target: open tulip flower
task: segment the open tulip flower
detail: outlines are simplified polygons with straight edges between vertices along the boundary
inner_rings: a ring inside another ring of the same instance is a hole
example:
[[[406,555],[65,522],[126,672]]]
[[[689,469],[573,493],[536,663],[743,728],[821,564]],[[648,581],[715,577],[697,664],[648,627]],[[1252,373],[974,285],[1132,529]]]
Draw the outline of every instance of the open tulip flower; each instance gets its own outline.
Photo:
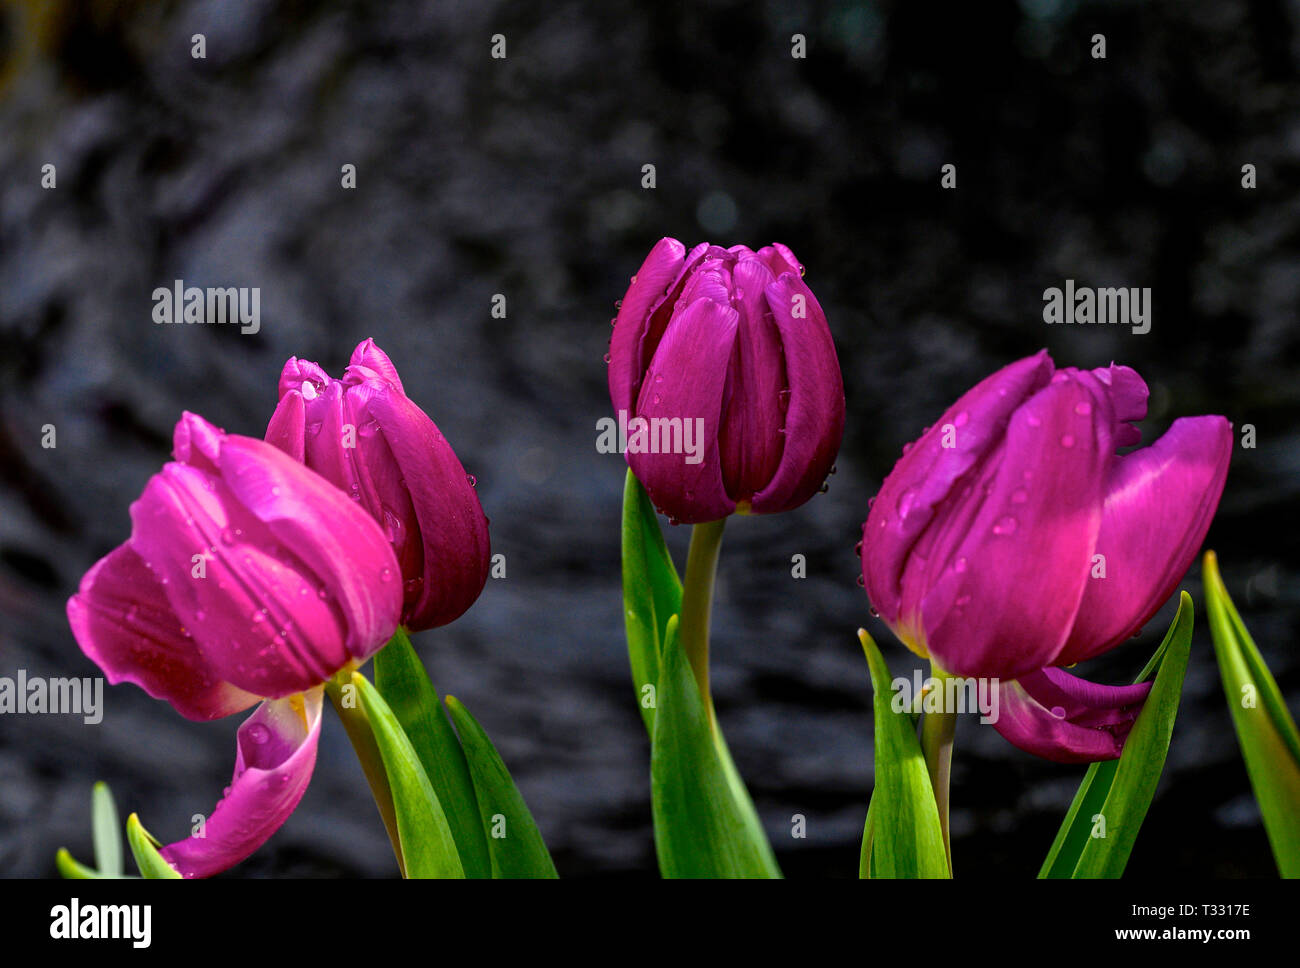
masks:
[[[189,412],[175,426],[174,459],[152,478],[131,508],[132,536],[90,569],[66,608],[77,643],[113,683],[131,681],[191,720],[211,720],[262,704],[239,729],[236,765],[230,786],[200,834],[163,848],[162,857],[185,877],[211,876],[243,860],[280,827],[302,798],[314,767],[322,706],[322,684],[339,672],[368,658],[385,644],[397,628],[404,600],[397,559],[376,521],[330,482],[264,441],[225,433]]]
[[[1016,746],[1050,759],[1073,762],[1116,758],[1150,685],[1114,687],[1091,684],[1062,670],[1098,655],[1136,634],[1171,595],[1202,544],[1225,483],[1232,442],[1230,422],[1220,416],[1181,417],[1152,445],[1120,454],[1141,440],[1133,423],[1146,417],[1147,386],[1134,370],[1117,364],[1094,370],[1056,369],[1046,350],[1001,369],[962,396],[900,458],[871,505],[861,544],[862,579],[875,611],[911,649],[951,675],[1003,680],[1001,711],[995,727]]]
[[[608,378],[611,402],[629,428],[628,463],[660,511],[683,523],[711,522],[736,512],[774,513],[800,506],[821,488],[838,452],[844,426],[845,396],[834,344],[822,309],[802,278],[802,268],[789,248],[777,243],[754,251],[740,244],[727,249],[703,242],[688,252],[681,242],[665,237],[651,250],[621,302],[610,343]],[[688,432],[699,426],[698,452],[689,454],[658,446],[657,428],[675,420]],[[649,446],[639,447],[632,442],[640,420]]]
[[[334,380],[316,363],[292,358],[285,364],[279,383],[279,404],[269,424],[265,439],[304,463],[347,493],[379,522],[399,562],[404,593],[402,625],[413,632],[444,625],[461,616],[478,597],[486,583],[490,561],[488,525],[473,484],[456,455],[430,417],[406,396],[395,366],[370,338],[357,345],[342,379]]]

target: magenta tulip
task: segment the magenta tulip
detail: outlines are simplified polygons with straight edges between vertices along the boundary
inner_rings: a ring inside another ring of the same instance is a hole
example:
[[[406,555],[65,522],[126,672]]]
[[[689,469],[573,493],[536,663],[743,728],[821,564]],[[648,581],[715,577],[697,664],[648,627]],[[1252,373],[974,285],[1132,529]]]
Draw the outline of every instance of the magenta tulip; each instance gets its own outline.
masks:
[[[1002,679],[1011,693],[997,726],[1014,744],[1049,758],[1069,761],[1115,758],[1145,694],[1145,686],[1115,689],[1084,682],[1057,669],[1101,654],[1136,633],[1172,594],[1203,541],[1224,486],[1232,443],[1230,423],[1220,415],[1180,418],[1154,445],[1120,454],[1141,439],[1133,423],[1146,417],[1147,386],[1134,370],[1124,366],[1058,370],[1044,351],[1003,368],[966,393],[913,444],[907,447],[874,500],[864,527],[861,553],[864,584],[877,613],[911,649],[951,674]]]
[[[627,431],[626,459],[657,508],[679,522],[698,523],[720,519],[734,512],[773,513],[800,506],[822,487],[841,443],[845,411],[843,386],[834,344],[821,307],[802,278],[802,269],[791,251],[779,243],[753,251],[741,245],[726,249],[703,242],[688,253],[679,241],[666,237],[652,249],[620,304],[610,345],[608,380],[612,403]],[[672,440],[680,426],[682,446],[663,446],[663,440]]]
[[[279,384],[279,404],[267,428],[266,439],[338,486],[380,523],[400,565],[404,593],[402,626],[417,631],[444,625],[459,617],[477,599],[486,582],[490,561],[488,524],[475,490],[474,482],[432,420],[407,397],[393,363],[369,338],[357,346],[342,379],[334,380],[316,363],[292,358],[284,365]]]
[[[152,478],[131,508],[132,536],[89,570],[66,608],[77,643],[113,683],[131,681],[193,721],[220,718],[263,702],[239,730],[237,764],[231,786],[199,836],[168,846],[162,855],[186,877],[208,876],[234,865],[256,849],[287,819],[305,790],[314,765],[320,718],[322,683],[346,667],[365,660],[385,644],[397,628],[402,598],[396,558],[377,524],[328,481],[263,441],[225,433],[189,412],[175,426],[174,460]]]

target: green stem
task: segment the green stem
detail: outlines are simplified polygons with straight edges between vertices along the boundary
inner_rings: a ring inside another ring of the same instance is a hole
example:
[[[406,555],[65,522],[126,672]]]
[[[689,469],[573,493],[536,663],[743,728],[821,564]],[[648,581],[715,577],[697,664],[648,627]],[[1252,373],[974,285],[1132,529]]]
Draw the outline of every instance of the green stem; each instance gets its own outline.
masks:
[[[717,564],[726,518],[715,521],[697,524],[693,527],[683,585],[682,609],[678,632],[682,646],[696,679],[711,727],[714,725],[715,717],[709,678],[709,648],[711,613]]]
[[[949,828],[950,772],[957,717],[956,712],[946,708],[946,703],[941,696],[940,712],[925,712],[921,726],[921,744],[938,811],[950,876],[952,872],[952,857]],[[937,681],[939,689],[944,689],[948,675],[931,660],[931,677]]]
[[[406,875],[392,794],[383,761],[366,714],[361,704],[358,691],[352,683],[353,669],[347,667],[326,683],[326,690],[352,744],[387,832],[402,876]]]

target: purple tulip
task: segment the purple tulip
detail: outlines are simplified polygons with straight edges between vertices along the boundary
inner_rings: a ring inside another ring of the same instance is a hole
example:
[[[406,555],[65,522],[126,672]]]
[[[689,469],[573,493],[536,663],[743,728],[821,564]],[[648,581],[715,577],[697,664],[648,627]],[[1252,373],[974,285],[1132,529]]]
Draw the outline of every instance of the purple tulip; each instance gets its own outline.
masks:
[[[466,611],[484,589],[490,563],[488,524],[470,477],[432,420],[406,396],[394,364],[369,338],[357,346],[342,379],[333,380],[315,363],[292,358],[284,365],[279,384],[280,401],[267,429],[266,440],[312,468],[350,495],[380,523],[400,565],[404,592],[402,626],[417,631],[448,624]]]
[[[1099,655],[1135,634],[1172,594],[1206,534],[1225,482],[1232,443],[1230,422],[1219,416],[1181,418],[1153,445],[1121,455],[1117,451],[1141,440],[1133,423],[1146,417],[1147,386],[1133,369],[1117,365],[1094,370],[1056,369],[1045,351],[1007,366],[966,393],[903,454],[872,503],[861,545],[863,582],[876,612],[911,649],[953,675],[1018,680],[996,726],[1014,744],[1048,758],[1069,761],[1114,758],[1140,708],[1146,686],[1114,689],[1080,681],[1056,669]]]
[[[402,599],[396,559],[378,525],[329,482],[263,441],[225,433],[187,412],[174,429],[174,458],[151,479],[131,509],[132,537],[90,568],[66,608],[77,643],[113,683],[131,681],[194,721],[230,716],[264,700],[239,730],[237,763],[231,787],[206,824],[205,834],[166,847],[162,855],[186,877],[209,876],[240,862],[280,827],[302,797],[314,766],[321,708],[321,684],[345,667],[363,661],[380,649],[397,629]]]
[[[845,414],[843,385],[832,337],[818,302],[801,277],[802,269],[790,249],[777,243],[754,252],[742,245],[726,249],[703,242],[688,253],[679,241],[665,237],[652,249],[622,300],[610,344],[608,380],[612,404],[628,428],[627,461],[656,506],[675,520],[692,524],[720,519],[734,512],[773,513],[800,506],[821,488],[839,449]],[[696,451],[661,446],[675,420],[683,427],[683,443],[696,442]],[[647,429],[642,444],[633,442],[638,425]]]

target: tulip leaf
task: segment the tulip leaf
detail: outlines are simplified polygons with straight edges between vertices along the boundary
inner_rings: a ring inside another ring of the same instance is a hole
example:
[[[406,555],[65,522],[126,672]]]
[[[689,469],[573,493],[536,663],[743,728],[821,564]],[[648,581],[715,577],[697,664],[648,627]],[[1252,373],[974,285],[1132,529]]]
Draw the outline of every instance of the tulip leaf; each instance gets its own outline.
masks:
[[[145,829],[136,814],[132,813],[128,818],[126,825],[127,840],[141,874],[145,879],[181,879],[181,875],[159,853],[160,842]]]
[[[629,468],[625,482],[622,529],[622,571],[626,636],[638,704],[648,732],[652,734],[657,703],[654,693],[660,677],[660,661],[668,619],[681,612],[682,586],[668,550],[652,504],[644,488]]]
[[[1135,682],[1142,682],[1155,673],[1153,686],[1127,739],[1119,759],[1091,764],[1039,873],[1039,878],[1116,878],[1122,875],[1159,781],[1163,769],[1179,705],[1194,624],[1192,599],[1183,591],[1177,613],[1162,642]]]
[[[488,878],[492,876],[490,857],[468,764],[456,734],[444,711],[437,692],[407,635],[400,629],[387,646],[376,655],[374,667],[375,686],[388,704],[410,741],[439,800],[454,838],[466,878]]]
[[[101,781],[94,784],[92,795],[92,822],[94,850],[98,871],[105,876],[119,876],[124,873],[123,848],[120,820],[112,794],[107,784]]]
[[[464,706],[452,696],[447,696],[446,706],[459,735],[473,780],[482,827],[487,833],[487,845],[493,878],[557,878],[558,874],[530,811],[500,756],[486,733]]]
[[[1300,877],[1300,735],[1276,682],[1228,594],[1213,552],[1206,552],[1203,575],[1212,638],[1233,723],[1265,829],[1280,874],[1287,878]]]
[[[66,848],[59,848],[56,854],[56,867],[61,877],[65,879],[119,879],[121,875],[103,874],[76,861]]]
[[[352,679],[373,732],[391,788],[405,873],[407,878],[463,878],[464,871],[446,815],[415,750],[394,713],[377,689],[362,675],[354,672]]]
[[[654,719],[651,756],[652,802],[656,846],[660,868],[665,877],[779,878],[781,873],[753,805],[708,714],[693,673],[677,635],[677,619],[674,615],[667,624],[656,700],[658,708]]]
[[[950,874],[938,810],[920,743],[909,711],[895,712],[890,701],[891,679],[886,662],[867,632],[860,629],[858,633],[868,662],[873,686],[875,769],[875,783],[869,807],[860,866],[860,876],[892,878],[948,878]]]

